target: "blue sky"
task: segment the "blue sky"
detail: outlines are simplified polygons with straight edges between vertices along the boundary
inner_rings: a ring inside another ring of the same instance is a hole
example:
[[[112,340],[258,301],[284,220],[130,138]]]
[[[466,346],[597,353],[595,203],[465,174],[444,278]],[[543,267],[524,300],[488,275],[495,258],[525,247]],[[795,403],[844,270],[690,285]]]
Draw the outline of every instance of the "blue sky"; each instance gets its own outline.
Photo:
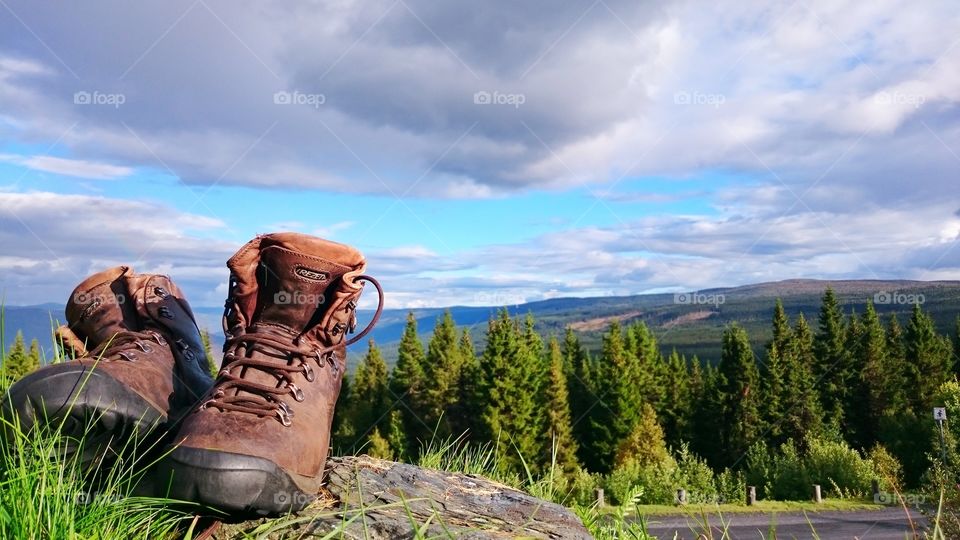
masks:
[[[62,301],[85,275],[116,263],[174,276],[197,305],[219,305],[224,291],[226,257],[254,234],[293,229],[355,245],[368,255],[370,273],[384,278],[389,307],[515,303],[553,297],[687,290],[792,278],[955,279],[960,275],[960,108],[960,14],[947,2],[815,2],[645,3],[599,0],[591,2],[451,5],[405,0],[300,5],[195,0],[148,7],[97,2],[54,8],[24,1],[4,1],[0,9],[0,290],[10,305]]]

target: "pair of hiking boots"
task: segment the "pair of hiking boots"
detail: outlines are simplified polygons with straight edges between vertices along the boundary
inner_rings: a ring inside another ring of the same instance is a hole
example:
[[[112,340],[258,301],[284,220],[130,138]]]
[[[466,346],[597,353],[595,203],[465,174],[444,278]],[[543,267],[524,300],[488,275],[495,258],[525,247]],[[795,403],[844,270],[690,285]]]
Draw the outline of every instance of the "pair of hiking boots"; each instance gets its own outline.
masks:
[[[215,380],[210,376],[202,342],[193,313],[180,289],[167,276],[135,274],[129,267],[118,267],[93,275],[78,286],[66,306],[67,326],[57,330],[64,348],[73,349],[76,360],[46,366],[24,377],[8,390],[2,411],[15,415],[22,431],[55,423],[66,432],[84,436],[84,447],[103,458],[105,446],[111,452],[131,441],[149,443],[166,436],[170,443],[154,476],[161,496],[196,502],[230,512],[277,514],[302,509],[318,495],[329,446],[333,414],[345,369],[345,348],[371,330],[382,309],[383,293],[377,281],[363,274],[366,262],[357,249],[295,232],[259,236],[242,247],[227,263],[231,278],[222,322],[226,336],[222,366]],[[357,305],[365,280],[376,286],[380,301],[371,325],[350,339],[346,336],[355,330]]]

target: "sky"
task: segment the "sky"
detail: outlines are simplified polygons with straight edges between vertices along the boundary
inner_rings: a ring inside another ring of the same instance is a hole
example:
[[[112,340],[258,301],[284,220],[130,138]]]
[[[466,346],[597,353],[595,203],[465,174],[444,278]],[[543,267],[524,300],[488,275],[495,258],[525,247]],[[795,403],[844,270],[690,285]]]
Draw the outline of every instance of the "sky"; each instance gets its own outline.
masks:
[[[151,3],[0,1],[0,293],[7,305],[63,302],[83,277],[118,263],[173,277],[194,305],[220,306],[226,293],[226,259],[253,235],[291,229],[356,246],[368,257],[368,272],[383,281],[389,308],[460,305],[509,305],[561,296],[598,296],[693,290],[786,279],[959,279],[960,261],[960,12],[950,1],[645,2],[612,0],[447,2],[394,0],[308,2],[187,0]]]

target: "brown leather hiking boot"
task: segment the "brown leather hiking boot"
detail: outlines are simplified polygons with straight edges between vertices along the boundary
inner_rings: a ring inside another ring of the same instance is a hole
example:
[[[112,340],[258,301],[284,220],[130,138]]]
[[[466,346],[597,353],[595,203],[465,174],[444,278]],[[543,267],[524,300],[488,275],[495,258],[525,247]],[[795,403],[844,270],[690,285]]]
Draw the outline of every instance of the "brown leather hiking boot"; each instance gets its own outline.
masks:
[[[318,495],[330,441],[332,417],[345,369],[346,346],[362,338],[377,323],[384,295],[377,281],[362,274],[366,262],[359,252],[348,246],[297,233],[278,233],[258,237],[247,244],[226,263],[232,274],[224,316],[225,341],[223,366],[206,400],[184,419],[173,449],[160,465],[161,481],[170,485],[172,498],[189,500],[230,511],[276,514],[302,509]],[[369,281],[378,289],[380,304],[369,326],[349,341],[346,336],[356,325],[355,311],[364,281]]]
[[[83,461],[102,456],[105,451],[119,452],[132,440],[136,442],[152,430],[185,413],[203,396],[212,384],[200,336],[191,310],[178,287],[165,275],[137,275],[128,267],[120,266],[92,275],[77,286],[67,303],[66,316],[68,324],[57,331],[64,349],[72,350],[77,359],[46,366],[25,376],[10,388],[0,409],[5,415],[15,414],[23,432],[42,425],[60,426],[63,434],[84,439]]]

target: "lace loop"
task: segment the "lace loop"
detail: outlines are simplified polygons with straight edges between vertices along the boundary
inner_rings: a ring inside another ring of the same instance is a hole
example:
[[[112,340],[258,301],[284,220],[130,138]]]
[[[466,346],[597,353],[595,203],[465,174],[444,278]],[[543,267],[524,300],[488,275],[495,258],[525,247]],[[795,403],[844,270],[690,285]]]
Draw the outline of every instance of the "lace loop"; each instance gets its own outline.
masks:
[[[371,331],[377,323],[382,313],[384,302],[384,293],[382,287],[376,279],[367,275],[359,275],[355,280],[369,282],[377,289],[378,295],[378,303],[377,308],[370,322],[361,332],[350,339],[346,343],[347,347],[359,341]],[[348,309],[355,311],[356,303],[348,304]]]

